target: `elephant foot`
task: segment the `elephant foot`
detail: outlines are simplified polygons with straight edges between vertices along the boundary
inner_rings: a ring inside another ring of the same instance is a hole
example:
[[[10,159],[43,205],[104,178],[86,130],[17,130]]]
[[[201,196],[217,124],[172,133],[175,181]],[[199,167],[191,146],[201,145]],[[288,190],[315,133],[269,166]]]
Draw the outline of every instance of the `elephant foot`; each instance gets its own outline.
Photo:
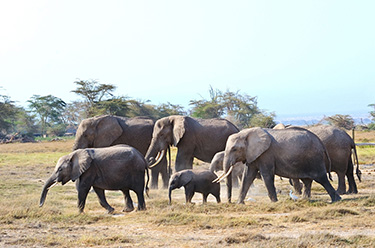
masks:
[[[134,207],[130,208],[131,207],[127,207],[125,208],[121,211],[126,212],[132,212],[134,209]]]
[[[334,198],[332,198],[332,203],[335,202],[340,201],[342,198],[339,196],[341,195],[335,194]]]
[[[114,208],[111,207],[107,209],[108,213],[109,214],[113,214],[114,212]]]
[[[158,189],[158,185],[157,184],[155,185],[151,184],[150,187],[150,189]]]
[[[339,190],[335,191],[338,193],[336,194],[343,195],[348,193],[345,191]]]
[[[358,194],[358,191],[356,190],[349,190],[345,193],[348,194]]]

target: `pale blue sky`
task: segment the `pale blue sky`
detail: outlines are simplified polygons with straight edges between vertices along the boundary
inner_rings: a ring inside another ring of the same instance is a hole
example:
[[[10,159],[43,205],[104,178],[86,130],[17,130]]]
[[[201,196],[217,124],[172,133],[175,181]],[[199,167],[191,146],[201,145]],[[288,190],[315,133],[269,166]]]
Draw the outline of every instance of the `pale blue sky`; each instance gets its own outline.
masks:
[[[375,14],[375,1],[316,0],[312,1],[216,1],[121,1],[82,1],[0,0],[0,87],[0,94],[7,94],[21,106],[34,94],[45,95],[51,94],[69,102],[80,98],[70,91],[76,88],[74,80],[97,80],[101,83],[115,84],[118,88],[114,94],[145,100],[149,99],[154,104],[170,102],[188,107],[190,99],[208,98],[210,84],[214,89],[237,91],[258,97],[258,106],[262,109],[273,111],[279,116],[300,116],[345,114],[367,116],[370,109],[367,105],[375,102]]]

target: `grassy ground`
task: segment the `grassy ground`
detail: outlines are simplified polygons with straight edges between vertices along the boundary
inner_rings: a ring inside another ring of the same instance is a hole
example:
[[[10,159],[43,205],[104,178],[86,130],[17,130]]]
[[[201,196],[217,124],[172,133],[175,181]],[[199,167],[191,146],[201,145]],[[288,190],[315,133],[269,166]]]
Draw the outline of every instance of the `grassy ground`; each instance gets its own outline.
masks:
[[[262,181],[256,180],[248,195],[246,205],[226,204],[226,188],[222,185],[222,204],[216,204],[213,197],[209,196],[209,204],[201,205],[202,198],[198,193],[193,199],[194,205],[184,205],[184,189],[173,191],[173,204],[168,206],[167,189],[151,190],[150,198],[146,198],[147,211],[126,213],[121,212],[123,205],[123,198],[121,192],[111,191],[107,192],[108,202],[116,209],[114,215],[108,215],[98,202],[94,193],[89,194],[84,214],[79,215],[76,205],[77,195],[73,182],[63,186],[59,185],[51,189],[42,208],[37,207],[43,184],[52,172],[59,157],[71,152],[72,140],[64,141],[27,144],[12,144],[0,145],[0,247],[132,247],[136,246],[157,247],[210,247],[214,246],[251,247],[375,247],[375,178],[375,166],[371,165],[375,159],[375,147],[358,148],[359,157],[363,174],[363,182],[357,182],[360,194],[352,195],[344,195],[342,201],[333,204],[329,203],[329,197],[321,186],[314,182],[311,201],[300,199],[294,203],[288,196],[290,187],[287,180],[276,179],[279,201],[274,204],[270,201]],[[365,133],[363,137],[369,142],[375,142],[375,133]],[[362,133],[356,133],[356,142],[360,142]],[[195,161],[195,167],[208,165]],[[337,188],[337,179],[334,175],[333,185]],[[234,199],[237,199],[238,189],[234,190]],[[131,195],[136,202],[136,197]]]

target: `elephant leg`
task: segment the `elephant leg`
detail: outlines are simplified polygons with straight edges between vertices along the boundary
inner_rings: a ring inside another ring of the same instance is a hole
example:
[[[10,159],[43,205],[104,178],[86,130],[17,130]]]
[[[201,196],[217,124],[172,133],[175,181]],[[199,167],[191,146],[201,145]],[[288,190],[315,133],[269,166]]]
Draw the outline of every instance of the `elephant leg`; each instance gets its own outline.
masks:
[[[214,194],[214,195],[218,204],[219,203],[221,202],[220,196],[220,193],[218,193]]]
[[[330,183],[328,179],[326,174],[324,174],[324,175],[318,178],[315,178],[314,180],[323,186],[326,190],[330,196],[331,197],[331,201],[334,202],[341,200],[341,198],[340,196],[333,187]]]
[[[81,184],[77,187],[78,191],[78,204],[79,212],[82,213],[84,209],[87,196],[91,187],[92,186],[86,186],[83,184]]]
[[[263,173],[261,170],[261,174],[266,187],[268,192],[268,195],[272,202],[276,202],[278,200],[277,197],[276,191],[274,183],[274,175],[267,173]]]
[[[194,159],[193,155],[193,151],[185,151],[186,150],[183,148],[179,148],[177,154],[176,158],[175,167],[176,172],[186,169],[192,169],[193,167],[193,159]],[[180,151],[183,150],[185,150],[184,151]]]
[[[158,166],[162,166],[160,168],[160,173],[162,178],[163,184],[163,189],[167,189],[168,188],[169,178],[172,173],[171,171],[167,171],[169,170],[168,166],[168,162],[166,158],[163,158],[160,165]]]
[[[241,183],[240,194],[238,201],[238,203],[243,204],[244,204],[244,201],[250,186],[252,184],[256,177],[258,173],[258,169],[256,167],[252,166],[246,166],[244,171],[242,185]]]
[[[291,183],[293,187],[295,192],[300,195],[302,194],[302,189],[303,185],[301,184],[299,179],[291,178],[293,179],[289,179],[290,181],[290,185]]]
[[[108,203],[105,196],[105,191],[102,189],[95,187],[93,187],[94,190],[97,195],[101,206],[105,208],[108,212],[110,214],[114,212],[114,208],[111,207]]]
[[[123,190],[122,190],[124,197],[125,205],[125,209],[124,207],[123,212],[130,212],[134,210],[134,207],[133,202],[130,195],[129,189],[125,189]]]
[[[351,193],[357,194],[358,192],[356,183],[354,177],[354,172],[353,174],[354,168],[351,158],[349,158],[347,171],[346,172],[346,176],[348,180],[349,188],[347,192],[349,194],[353,194]]]
[[[137,210],[142,211],[142,210],[146,210],[146,206],[144,198],[143,189],[142,189],[135,191],[137,196],[138,201],[138,205]]]
[[[345,174],[341,172],[337,172],[338,178],[338,184],[337,193],[341,195],[346,193],[345,175]]]
[[[208,193],[203,193],[203,204],[206,204],[207,203]]]
[[[162,165],[158,165],[152,168],[151,169],[151,183],[150,188],[153,189],[157,189],[158,187],[158,180],[159,170],[161,169],[158,167]]]
[[[191,203],[192,198],[193,198],[195,192],[194,191],[194,187],[191,185],[188,184],[184,186],[185,190],[186,203]]]
[[[232,172],[232,183],[233,187],[234,187],[238,188],[239,186],[238,176],[236,175]]]
[[[303,181],[304,187],[303,198],[310,198],[311,196],[311,190],[312,180],[310,179],[304,178],[306,179],[300,179]],[[298,182],[299,184],[299,179]]]

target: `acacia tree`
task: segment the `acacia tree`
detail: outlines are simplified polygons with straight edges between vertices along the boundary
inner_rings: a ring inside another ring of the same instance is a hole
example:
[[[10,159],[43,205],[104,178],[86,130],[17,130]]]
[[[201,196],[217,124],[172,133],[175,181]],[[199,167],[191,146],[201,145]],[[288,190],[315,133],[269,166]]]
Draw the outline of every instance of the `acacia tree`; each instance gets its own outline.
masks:
[[[79,95],[84,98],[87,105],[87,109],[85,110],[86,114],[86,118],[88,117],[92,117],[98,114],[102,114],[103,110],[100,105],[101,102],[105,100],[106,97],[113,97],[112,93],[116,88],[116,86],[109,84],[101,84],[94,80],[89,81],[87,80],[80,80],[73,82],[78,85],[77,89],[70,91]]]
[[[333,116],[325,117],[324,120],[325,120],[331,125],[343,128],[349,130],[354,128],[354,119],[349,115],[343,115],[337,114]]]
[[[230,120],[240,128],[250,127],[252,119],[254,124],[256,118],[262,118],[257,123],[267,126],[272,125],[273,119],[275,116],[273,113],[268,115],[260,110],[257,105],[257,97],[252,97],[246,94],[240,94],[239,91],[235,92],[228,91],[224,92],[218,90],[214,90],[210,85],[210,100],[203,99],[199,100],[191,100],[189,104],[193,106],[191,113],[191,116],[199,118],[226,118]]]
[[[59,129],[65,129],[63,120],[62,115],[67,104],[61,99],[57,97],[51,95],[43,96],[37,95],[33,95],[29,101],[28,99],[29,105],[30,110],[31,108],[31,112],[35,113],[39,120],[41,124],[41,134],[44,135],[47,131],[47,127],[52,127],[57,132],[56,127],[59,126]],[[64,130],[59,130],[62,131]]]
[[[13,101],[11,101],[9,97],[4,95],[0,95],[0,133],[4,134],[8,132],[13,127],[15,119],[16,113],[18,112],[18,108],[15,106]]]
[[[172,115],[186,115],[186,112],[182,106],[177,104],[172,104],[169,102],[168,101],[165,105],[164,103],[157,106],[155,108],[157,114],[154,119],[158,119]]]
[[[225,112],[221,100],[222,92],[219,90],[214,90],[210,85],[209,95],[210,93],[210,99],[208,100],[204,99],[198,100],[191,100],[189,105],[192,105],[193,107],[191,111],[191,116],[193,117],[206,119],[211,118],[219,118],[223,116]]]
[[[368,128],[369,127],[371,129],[375,129],[375,104],[369,104],[368,106],[373,108],[373,110],[369,112],[372,118],[372,120],[373,122],[369,124]]]

